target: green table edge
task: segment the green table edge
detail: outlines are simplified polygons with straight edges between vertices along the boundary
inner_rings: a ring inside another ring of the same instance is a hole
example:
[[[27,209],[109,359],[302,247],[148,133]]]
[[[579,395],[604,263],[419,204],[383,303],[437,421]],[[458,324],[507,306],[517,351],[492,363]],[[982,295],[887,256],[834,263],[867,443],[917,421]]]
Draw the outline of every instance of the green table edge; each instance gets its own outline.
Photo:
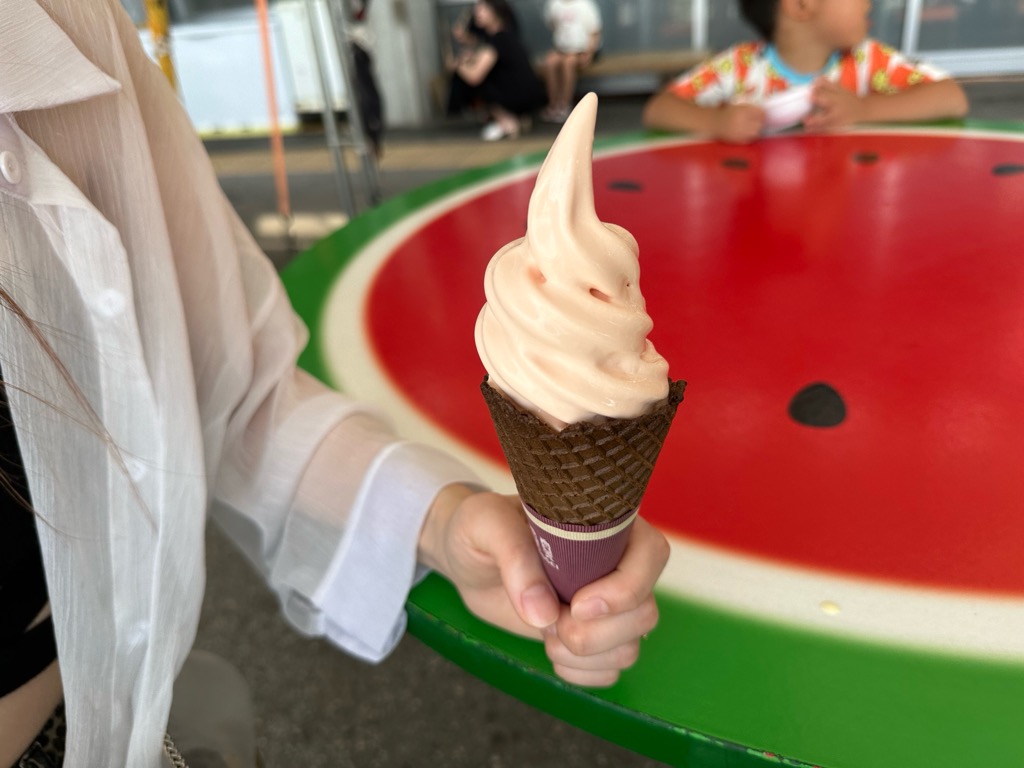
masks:
[[[699,766],[703,768],[763,768],[769,765],[783,765],[795,768],[810,768],[809,764],[720,739],[637,712],[607,697],[608,692],[585,689],[563,682],[552,674],[541,643],[510,635],[478,620],[462,607],[457,592],[451,584],[437,575],[431,575],[415,589],[407,606],[410,633],[462,668],[506,693],[586,731],[646,756],[674,766]]]
[[[592,733],[671,765],[707,768],[752,768],[769,765],[805,766],[824,765],[808,755],[799,760],[732,743],[696,729],[683,728],[658,718],[641,715],[616,701],[617,686],[605,691],[584,690],[564,683],[551,675],[541,645],[505,633],[477,620],[462,607],[454,589],[438,576],[430,576],[412,592],[408,606],[410,632],[478,677],[523,700]],[[360,215],[298,256],[281,274],[296,312],[314,330],[335,279],[375,236],[404,217],[458,190],[518,171],[538,168],[547,151],[540,151],[489,166],[460,172],[389,200]],[[951,681],[952,687],[970,687],[969,672],[986,671],[985,690],[975,694],[979,701],[1007,703],[1003,711],[1012,711],[1024,698],[1024,685],[1019,666],[993,660],[969,659],[960,668],[961,679]],[[882,683],[908,660],[903,650],[806,632],[804,640],[824,651],[838,643],[859,647],[861,660],[850,674],[870,674]],[[753,637],[778,635],[782,626],[741,617],[716,608],[688,602],[672,595],[667,609],[714,622],[743,621],[747,643],[752,647],[763,641],[751,642]],[[921,126],[1024,134],[1024,123],[968,120],[932,122]],[[999,753],[980,754],[975,746],[963,753],[950,747],[941,765],[1001,764]],[[633,145],[645,139],[670,137],[662,132],[637,131],[595,141],[595,152]],[[301,367],[330,383],[326,362],[316,343],[310,343],[299,358]],[[942,654],[921,654],[912,678],[932,679]],[[1015,758],[1024,764],[1024,750],[1015,721],[999,732],[1017,735]],[[960,724],[935,722],[937,738],[960,730]],[[907,765],[895,753],[891,765]],[[851,717],[856,715],[856,706],[849,706]],[[769,638],[767,647],[778,645]]]

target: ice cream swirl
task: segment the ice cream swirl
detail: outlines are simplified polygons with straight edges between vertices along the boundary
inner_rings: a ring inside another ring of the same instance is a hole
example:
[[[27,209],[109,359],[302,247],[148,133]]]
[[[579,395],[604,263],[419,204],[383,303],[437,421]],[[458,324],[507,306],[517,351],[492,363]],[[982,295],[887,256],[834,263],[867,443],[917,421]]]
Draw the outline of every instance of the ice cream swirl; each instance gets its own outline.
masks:
[[[529,204],[526,236],[503,247],[492,257],[485,274],[486,301],[476,323],[476,345],[493,387],[558,430],[571,423],[607,418],[633,418],[668,396],[668,364],[647,338],[653,326],[639,287],[638,242],[622,227],[601,222],[595,211],[591,163],[598,97],[591,93],[583,98],[564,125],[541,168]]]

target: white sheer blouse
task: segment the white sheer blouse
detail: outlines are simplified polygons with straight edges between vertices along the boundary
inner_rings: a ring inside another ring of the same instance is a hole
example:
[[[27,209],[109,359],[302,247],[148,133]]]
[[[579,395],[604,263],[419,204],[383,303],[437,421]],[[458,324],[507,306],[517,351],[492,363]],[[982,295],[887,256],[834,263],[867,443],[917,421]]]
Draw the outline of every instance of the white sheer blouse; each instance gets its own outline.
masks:
[[[116,0],[0,0],[0,283],[34,322],[62,368],[8,308],[0,310],[0,355],[39,524],[63,677],[68,721],[68,768],[158,766],[174,677],[194,638],[204,583],[203,528],[210,508],[279,593],[287,616],[301,631],[325,635],[349,652],[374,661],[389,653],[404,627],[404,600],[414,577],[416,540],[424,512],[442,485],[474,479],[468,470],[442,453],[397,439],[380,415],[330,390],[293,368],[305,338],[273,269],[230,208],[178,100],[140,47],[137,32]]]

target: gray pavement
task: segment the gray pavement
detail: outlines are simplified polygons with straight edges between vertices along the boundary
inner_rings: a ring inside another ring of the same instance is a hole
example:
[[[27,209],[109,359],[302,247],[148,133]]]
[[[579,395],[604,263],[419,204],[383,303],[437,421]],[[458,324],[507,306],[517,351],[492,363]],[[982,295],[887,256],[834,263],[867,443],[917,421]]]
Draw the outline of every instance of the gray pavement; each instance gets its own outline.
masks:
[[[636,755],[547,715],[476,679],[410,636],[406,636],[392,656],[376,667],[353,659],[322,640],[300,637],[280,618],[276,597],[266,590],[248,563],[215,528],[207,536],[209,573],[197,647],[217,653],[237,666],[251,686],[256,714],[257,741],[267,768],[431,768],[436,765],[451,768],[591,768],[602,766],[625,768],[652,768],[663,764]]]
[[[323,641],[299,637],[281,619],[276,601],[250,567],[217,530],[211,528],[207,536],[209,574],[197,646],[220,654],[238,666],[253,689],[259,744],[267,767],[406,768],[445,766],[452,768],[582,768],[586,767],[649,768],[661,765],[552,718],[477,680],[409,636],[382,665],[372,666],[353,660]],[[427,161],[453,142],[468,149],[478,146],[477,127],[467,123],[438,123],[416,131],[390,131],[380,174],[384,197],[400,194],[458,169],[462,165],[436,166]],[[255,230],[258,219],[275,211],[274,183],[265,171],[247,170],[251,154],[264,152],[266,140],[207,142],[226,192],[245,221]],[[338,198],[329,159],[325,153],[290,175],[293,210],[328,215],[338,210]],[[966,83],[974,119],[1024,121],[1024,81],[1017,79]],[[598,135],[638,129],[643,97],[602,98],[598,121]],[[554,126],[539,125],[527,136],[495,148],[494,160],[549,143],[557,132]],[[303,244],[257,234],[277,265],[285,265]],[[288,138],[289,153],[316,152],[323,147],[323,136],[315,133]]]

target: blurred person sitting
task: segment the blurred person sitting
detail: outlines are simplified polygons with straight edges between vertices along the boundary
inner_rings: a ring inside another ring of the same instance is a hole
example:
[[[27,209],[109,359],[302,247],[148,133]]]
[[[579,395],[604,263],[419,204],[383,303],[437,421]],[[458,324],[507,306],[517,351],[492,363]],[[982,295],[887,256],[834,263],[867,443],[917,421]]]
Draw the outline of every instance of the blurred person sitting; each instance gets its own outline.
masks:
[[[451,116],[476,107],[483,108],[488,121],[481,133],[481,138],[489,142],[520,135],[523,122],[543,106],[546,96],[543,85],[534,71],[528,54],[520,38],[517,20],[507,0],[476,0],[469,29],[457,28],[452,32],[458,42],[466,43],[466,48],[457,56],[450,57],[446,64],[452,75],[447,112]]]
[[[351,48],[354,67],[354,88],[358,104],[358,114],[363,130],[370,142],[375,157],[379,160],[383,155],[384,117],[383,103],[374,71],[374,53],[375,41],[368,22],[368,16],[371,0],[355,0],[348,9],[351,14],[347,28]]]
[[[893,48],[867,37],[870,0],[739,0],[743,17],[762,35],[764,41],[739,43],[690,71],[650,99],[644,108],[643,121],[648,128],[694,132],[732,143],[746,143],[756,139],[766,130],[765,98],[799,87],[809,88],[807,115],[801,120],[805,129],[832,130],[859,123],[921,120],[962,117],[969,108],[961,86],[938,68],[911,60]]]
[[[548,106],[540,114],[547,121],[560,123],[565,121],[571,109],[579,71],[587,67],[595,60],[601,46],[602,24],[600,11],[594,0],[547,0],[544,9],[544,20],[552,31],[553,47],[547,54],[544,63],[545,80],[548,97]]]

